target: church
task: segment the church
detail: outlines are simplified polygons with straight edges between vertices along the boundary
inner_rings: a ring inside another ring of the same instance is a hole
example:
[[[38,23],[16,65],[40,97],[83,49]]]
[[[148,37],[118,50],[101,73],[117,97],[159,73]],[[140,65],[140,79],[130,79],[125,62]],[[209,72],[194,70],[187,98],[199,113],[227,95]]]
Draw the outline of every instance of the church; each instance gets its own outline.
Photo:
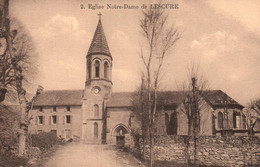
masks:
[[[113,144],[124,143],[126,139],[130,134],[132,128],[138,128],[140,124],[134,115],[132,103],[132,92],[112,92],[113,83],[112,79],[113,57],[109,49],[100,17],[97,27],[86,57],[86,81],[84,90],[45,90],[35,99],[33,110],[30,111],[29,115],[32,119],[29,126],[29,133],[52,132],[63,138],[89,143],[102,144],[100,143]],[[230,97],[220,90],[212,90],[207,93],[202,102],[206,107],[201,113],[201,135],[220,135],[224,133],[243,135],[247,133],[246,126],[245,117],[242,112],[243,106],[238,103]],[[187,120],[181,111],[182,105],[182,101],[181,92],[175,91],[165,91],[163,96],[165,101],[163,109],[158,112],[155,131],[157,135],[183,135],[187,134]]]

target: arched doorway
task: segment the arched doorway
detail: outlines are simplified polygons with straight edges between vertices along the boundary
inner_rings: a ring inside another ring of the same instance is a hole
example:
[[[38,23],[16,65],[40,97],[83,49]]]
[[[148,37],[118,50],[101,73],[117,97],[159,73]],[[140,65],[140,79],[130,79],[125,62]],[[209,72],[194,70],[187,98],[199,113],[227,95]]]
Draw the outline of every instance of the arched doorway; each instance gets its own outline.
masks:
[[[113,133],[114,138],[115,136],[116,141],[116,145],[120,147],[123,147],[125,144],[125,136],[128,132],[126,128],[122,125],[120,125],[116,127]]]

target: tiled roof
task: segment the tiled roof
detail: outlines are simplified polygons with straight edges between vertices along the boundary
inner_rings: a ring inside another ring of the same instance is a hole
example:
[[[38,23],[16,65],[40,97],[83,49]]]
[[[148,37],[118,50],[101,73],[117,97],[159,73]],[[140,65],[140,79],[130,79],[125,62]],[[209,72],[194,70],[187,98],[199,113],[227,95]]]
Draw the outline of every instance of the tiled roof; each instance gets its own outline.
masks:
[[[119,107],[119,106],[121,107],[132,106],[132,98],[133,92],[115,92],[111,94],[111,97],[107,104],[108,107]]]
[[[229,101],[228,105],[235,105],[243,108],[243,106],[238,103],[230,97],[220,90],[212,90],[210,91],[206,91],[203,93],[204,97],[205,100],[210,103],[210,105],[217,108],[218,107],[220,107],[224,104],[221,102],[225,100],[225,98]],[[163,91],[158,94],[158,100],[160,100],[162,105],[163,104],[169,106],[178,106],[182,101],[184,97],[187,92],[177,91]],[[128,106],[132,106],[132,97],[133,93],[131,92],[114,92],[116,93],[112,93],[112,95],[107,105],[109,107],[113,107],[122,106],[120,107]]]
[[[83,95],[83,90],[54,90],[50,91],[43,91],[36,99],[34,103],[34,106],[45,106],[66,105],[80,105],[83,103],[81,102]],[[223,101],[226,97],[230,102],[227,104],[231,105],[236,105],[240,107],[244,107],[238,103],[223,92],[220,90],[211,90],[213,91],[208,91],[204,93],[204,98],[205,98],[207,102],[209,102],[211,106],[215,107],[219,107],[224,104],[220,102]],[[132,105],[132,100],[133,92],[115,92],[111,94],[111,97],[107,104],[107,107],[131,107]],[[175,106],[175,107],[181,103],[184,97],[184,93],[180,91],[163,91],[158,94],[158,98],[161,102],[163,104],[167,106]]]
[[[83,95],[83,90],[47,90],[49,91],[44,91],[35,99],[34,106],[46,106],[71,105],[79,105],[83,104],[81,102]]]
[[[204,93],[204,97],[209,103],[215,107],[222,106],[223,106],[223,101],[226,100],[227,100],[227,105],[237,105],[238,107],[245,108],[233,99],[227,95],[227,94],[220,90],[210,90],[212,91],[207,91]]]
[[[88,51],[88,56],[94,54],[104,54],[111,57],[111,55],[107,42],[104,31],[102,25],[101,20],[99,20],[94,36],[92,40],[92,42]]]

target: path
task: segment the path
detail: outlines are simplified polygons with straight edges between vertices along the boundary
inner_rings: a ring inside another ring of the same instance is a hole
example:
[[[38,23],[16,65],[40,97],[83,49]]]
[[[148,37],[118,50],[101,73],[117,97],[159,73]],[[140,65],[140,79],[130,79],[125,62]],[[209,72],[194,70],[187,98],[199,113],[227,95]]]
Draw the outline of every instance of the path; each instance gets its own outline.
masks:
[[[67,145],[58,149],[56,153],[48,160],[44,166],[49,167],[139,167],[137,166],[142,167],[144,166],[140,164],[138,160],[137,160],[131,155],[127,153],[116,150],[114,146],[106,145],[91,145],[79,143],[71,143]]]

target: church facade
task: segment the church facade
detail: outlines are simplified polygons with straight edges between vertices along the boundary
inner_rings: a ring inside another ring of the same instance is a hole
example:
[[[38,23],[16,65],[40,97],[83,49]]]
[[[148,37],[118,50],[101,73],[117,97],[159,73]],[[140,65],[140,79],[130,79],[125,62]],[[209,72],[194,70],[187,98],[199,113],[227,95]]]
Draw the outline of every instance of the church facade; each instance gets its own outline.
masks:
[[[47,90],[42,92],[35,100],[33,109],[30,113],[31,121],[29,128],[29,133],[52,132],[66,139],[72,138],[87,143],[102,143],[113,144],[124,143],[132,128],[136,128],[140,125],[133,113],[132,100],[132,92],[112,92],[113,83],[112,78],[113,59],[106,39],[101,20],[99,19],[97,27],[86,57],[86,81],[84,90]],[[206,109],[202,111],[203,127],[205,131],[205,135],[212,135],[221,134],[224,128],[234,134],[236,131],[243,134],[246,129],[243,122],[244,118],[242,112],[243,106],[239,104],[220,90],[210,92],[210,94],[202,101],[207,105]],[[182,135],[187,134],[187,121],[181,111],[182,98],[179,92],[171,91],[173,92],[164,92],[165,105],[158,115],[156,126],[156,134],[161,135],[169,134]],[[229,115],[229,126],[224,127],[223,122],[223,113],[228,110]],[[228,105],[223,106],[224,97],[228,97],[229,101]]]

